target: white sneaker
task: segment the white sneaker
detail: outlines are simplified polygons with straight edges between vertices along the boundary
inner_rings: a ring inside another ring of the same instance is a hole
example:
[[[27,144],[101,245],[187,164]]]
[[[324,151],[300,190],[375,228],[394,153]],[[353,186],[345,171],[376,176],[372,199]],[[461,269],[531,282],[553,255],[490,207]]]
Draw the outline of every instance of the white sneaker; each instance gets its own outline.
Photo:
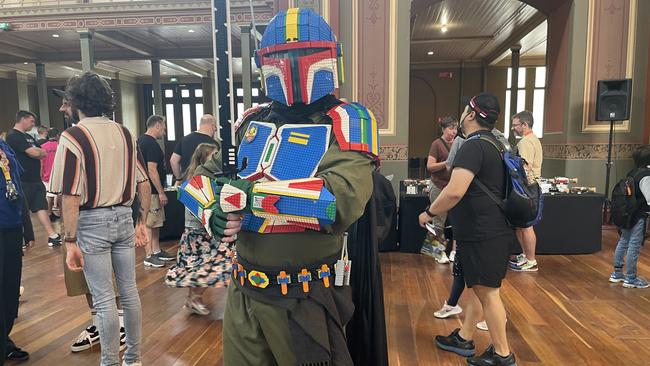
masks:
[[[478,323],[477,322],[476,326],[479,330],[486,331],[488,331],[488,327],[486,321],[482,321]]]
[[[455,260],[456,252],[454,249],[452,252],[451,250],[449,257],[449,261],[454,262]]]
[[[142,366],[142,362],[140,361],[139,361],[132,363],[128,363],[124,360],[122,364],[122,366]]]
[[[445,252],[443,251],[438,259],[437,257],[436,260],[439,264],[448,264],[450,261]]]
[[[91,325],[82,331],[76,340],[71,346],[71,352],[75,353],[84,351],[85,350],[91,349],[93,345],[99,344],[99,338],[100,338],[98,329],[93,325]]]
[[[462,313],[462,309],[459,305],[453,306],[448,305],[445,300],[445,302],[442,308],[434,313],[434,316],[437,318],[443,319],[448,317]]]
[[[487,324],[485,320],[476,324],[476,327],[480,330],[484,331],[488,331],[489,330]],[[507,318],[506,321],[507,323]]]

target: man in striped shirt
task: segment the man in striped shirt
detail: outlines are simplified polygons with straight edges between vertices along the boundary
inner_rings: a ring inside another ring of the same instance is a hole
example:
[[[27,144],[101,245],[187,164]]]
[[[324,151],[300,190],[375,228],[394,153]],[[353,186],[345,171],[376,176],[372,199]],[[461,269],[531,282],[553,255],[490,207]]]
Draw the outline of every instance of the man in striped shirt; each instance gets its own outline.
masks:
[[[73,271],[83,271],[98,314],[102,365],[119,365],[119,323],[112,278],[114,272],[124,311],[127,350],[124,356],[124,365],[141,365],[139,347],[141,340],[141,307],[135,281],[135,245],[142,246],[147,243],[145,224],[150,203],[150,189],[145,168],[138,156],[135,141],[127,129],[106,117],[113,112],[113,93],[108,83],[95,73],[87,72],[82,75],[71,78],[66,87],[66,97],[79,121],[77,125],[66,130],[61,136],[50,180],[50,192],[63,194],[63,217],[65,224],[66,264]],[[141,201],[140,216],[135,231],[130,207],[135,197],[136,187]]]

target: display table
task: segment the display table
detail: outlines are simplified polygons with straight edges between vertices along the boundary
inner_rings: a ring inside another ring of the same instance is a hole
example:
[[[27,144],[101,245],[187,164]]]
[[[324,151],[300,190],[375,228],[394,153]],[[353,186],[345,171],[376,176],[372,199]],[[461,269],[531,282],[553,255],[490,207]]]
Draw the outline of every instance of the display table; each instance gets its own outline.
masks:
[[[534,228],[537,235],[537,244],[536,253],[541,254],[584,254],[597,252],[601,250],[602,238],[602,211],[605,196],[601,194],[589,193],[587,194],[544,194],[543,220]],[[418,216],[426,208],[429,203],[428,195],[423,193],[408,196],[403,190],[400,194],[399,219],[399,248],[400,252],[418,253],[426,234],[426,230],[420,227],[418,221]]]
[[[185,208],[181,202],[177,200],[177,193],[175,187],[165,189],[166,195],[168,199],[168,204],[164,207],[165,213],[165,221],[162,228],[160,230],[160,240],[179,240],[184,230],[184,212]]]
[[[537,247],[536,252],[540,254],[586,254],[600,251],[602,243],[602,211],[605,198],[604,194],[587,193],[583,194],[544,194],[544,202],[543,217],[541,221],[535,228],[537,239]]]
[[[426,230],[420,227],[418,220],[419,214],[423,212],[429,204],[429,200],[428,193],[406,194],[405,191],[400,191],[398,216],[399,250],[402,252],[419,253],[421,246],[426,235]]]

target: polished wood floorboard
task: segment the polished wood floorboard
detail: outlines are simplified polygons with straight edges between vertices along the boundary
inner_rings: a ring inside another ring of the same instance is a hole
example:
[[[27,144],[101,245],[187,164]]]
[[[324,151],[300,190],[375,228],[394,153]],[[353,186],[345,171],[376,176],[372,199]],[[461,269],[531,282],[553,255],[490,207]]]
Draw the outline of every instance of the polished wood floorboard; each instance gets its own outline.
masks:
[[[618,236],[614,230],[605,229],[603,251],[592,255],[560,256],[539,256],[540,273],[508,273],[502,294],[508,313],[508,337],[521,365],[650,365],[650,289],[627,289],[607,281],[611,268],[612,253]],[[383,270],[390,365],[466,365],[465,359],[436,349],[432,338],[437,334],[446,334],[460,325],[460,318],[436,319],[433,315],[447,297],[451,281],[450,266],[437,264],[428,257],[413,254],[383,253],[381,257]],[[77,354],[70,353],[70,344],[89,323],[90,315],[84,297],[67,298],[63,280],[61,248],[47,248],[43,233],[39,232],[37,245],[24,256],[23,283],[27,290],[21,299],[20,314],[12,334],[12,340],[31,353],[31,359],[20,365],[97,365],[99,361],[99,347]],[[166,271],[142,266],[143,251],[138,248],[137,278],[143,309],[143,337],[142,352],[144,365],[223,365],[221,335],[225,293],[224,289],[211,289],[205,294],[212,312],[207,318],[191,315],[181,309],[187,290],[166,287],[161,281]],[[639,261],[639,274],[650,275],[650,254],[645,247]],[[477,332],[476,344],[481,350],[488,344],[487,333]],[[176,242],[167,242],[162,245],[169,251],[176,250]]]

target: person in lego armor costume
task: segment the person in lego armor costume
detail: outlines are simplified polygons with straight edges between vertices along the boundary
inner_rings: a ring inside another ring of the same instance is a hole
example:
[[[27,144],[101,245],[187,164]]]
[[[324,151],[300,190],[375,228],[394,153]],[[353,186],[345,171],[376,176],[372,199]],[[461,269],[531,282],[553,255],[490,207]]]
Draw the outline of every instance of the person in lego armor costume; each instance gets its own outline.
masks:
[[[344,277],[353,272],[344,258],[344,231],[361,216],[372,193],[372,174],[378,161],[379,147],[377,121],[370,110],[360,104],[343,102],[332,95],[343,75],[341,47],[325,20],[311,9],[294,9],[279,12],[268,24],[255,59],[261,69],[264,91],[273,102],[247,110],[237,123],[238,163],[243,169],[236,180],[220,177],[221,157],[216,155],[199,169],[196,176],[179,189],[179,199],[198,217],[214,235],[223,236],[240,225],[233,268],[232,284],[229,290],[223,327],[224,365],[353,365],[347,349],[344,328],[354,311],[349,286],[344,285]],[[242,214],[241,223],[234,219],[232,213]]]

